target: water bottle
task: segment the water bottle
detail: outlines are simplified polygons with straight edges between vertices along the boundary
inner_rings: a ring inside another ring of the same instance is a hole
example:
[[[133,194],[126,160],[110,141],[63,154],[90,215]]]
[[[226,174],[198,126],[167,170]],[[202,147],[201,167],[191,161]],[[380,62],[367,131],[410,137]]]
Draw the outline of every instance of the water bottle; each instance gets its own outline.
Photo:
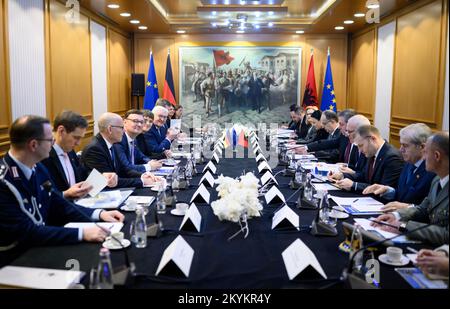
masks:
[[[158,215],[159,214],[165,214],[166,212],[166,195],[164,190],[160,188],[159,192],[158,190],[156,205]]]
[[[106,248],[101,248],[99,256],[99,262],[97,270],[97,277],[96,288],[101,289],[112,289],[114,288],[113,277],[113,273],[109,250]]]
[[[333,216],[329,216],[332,214],[333,210],[330,204],[328,199],[328,195],[327,191],[322,191],[320,195],[321,195],[321,210],[320,216],[321,220],[329,225],[334,227],[337,223],[337,219]]]
[[[308,201],[312,201],[313,199],[313,190],[311,182],[311,175],[309,172],[307,175],[306,183],[304,189],[304,199]]]
[[[147,228],[144,210],[142,206],[138,206],[136,210],[136,217],[134,227],[135,228],[134,233],[135,233],[134,237],[136,248],[145,248],[147,245]]]

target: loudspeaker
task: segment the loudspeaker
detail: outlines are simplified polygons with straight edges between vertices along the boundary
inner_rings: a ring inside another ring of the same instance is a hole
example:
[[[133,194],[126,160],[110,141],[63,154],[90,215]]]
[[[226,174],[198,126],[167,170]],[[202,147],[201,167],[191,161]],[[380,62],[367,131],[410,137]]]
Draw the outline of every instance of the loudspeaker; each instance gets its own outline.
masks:
[[[145,94],[145,75],[143,74],[137,74],[133,73],[132,75],[131,82],[131,95],[134,96],[144,96]]]

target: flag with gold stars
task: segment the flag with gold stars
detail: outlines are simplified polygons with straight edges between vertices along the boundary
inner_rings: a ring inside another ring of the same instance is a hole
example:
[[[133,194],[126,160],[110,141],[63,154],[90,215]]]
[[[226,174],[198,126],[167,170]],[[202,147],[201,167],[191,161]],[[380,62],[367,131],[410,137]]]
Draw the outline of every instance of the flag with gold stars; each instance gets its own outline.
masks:
[[[145,95],[143,108],[145,109],[152,110],[154,107],[158,98],[159,98],[158,87],[155,70],[152,51],[150,54],[150,62],[148,74],[147,79]]]
[[[331,64],[330,57],[330,53],[328,50],[328,55],[326,73],[324,82],[324,86],[322,96],[321,109],[322,111],[329,110],[336,112],[337,110],[336,100],[334,86],[333,82]]]

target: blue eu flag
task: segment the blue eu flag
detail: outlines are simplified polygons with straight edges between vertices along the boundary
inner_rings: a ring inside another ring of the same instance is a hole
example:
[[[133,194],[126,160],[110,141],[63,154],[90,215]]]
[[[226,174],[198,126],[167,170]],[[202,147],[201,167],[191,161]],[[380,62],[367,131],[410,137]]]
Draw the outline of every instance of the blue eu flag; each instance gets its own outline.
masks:
[[[329,110],[336,112],[337,110],[335,94],[333,81],[330,57],[330,53],[328,51],[328,56],[326,72],[324,83],[324,86],[322,96],[321,109],[322,111]]]
[[[159,96],[158,90],[158,86],[156,78],[155,68],[153,59],[153,55],[151,52],[150,57],[150,63],[147,80],[146,87],[144,102],[143,108],[145,109],[152,110],[154,107]]]

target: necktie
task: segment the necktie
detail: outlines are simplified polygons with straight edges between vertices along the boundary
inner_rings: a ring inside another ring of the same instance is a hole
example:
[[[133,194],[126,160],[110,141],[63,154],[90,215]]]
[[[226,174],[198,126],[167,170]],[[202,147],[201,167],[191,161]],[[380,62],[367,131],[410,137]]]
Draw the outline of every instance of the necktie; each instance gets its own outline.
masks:
[[[374,168],[375,157],[371,157],[370,159],[369,157],[368,165],[369,163],[368,169],[369,167],[368,174],[368,179],[369,183],[373,183],[371,181],[373,176]]]
[[[351,148],[352,144],[349,142],[348,142],[345,152],[344,159],[344,163],[349,163],[349,160]]]
[[[439,182],[437,185],[436,196],[437,199],[437,195],[438,197],[441,190],[442,190],[441,185]]]
[[[73,186],[76,183],[75,176],[72,164],[71,165],[70,159],[67,153],[65,151],[63,154],[65,164],[66,176],[69,186]]]
[[[113,163],[114,169],[116,169],[116,165],[114,152],[113,147],[110,148],[111,158]]]
[[[415,167],[414,165],[409,165],[407,175],[406,184],[408,184],[411,180],[413,178]]]
[[[131,164],[134,165],[135,163],[135,149],[134,140],[130,142],[130,152]]]

